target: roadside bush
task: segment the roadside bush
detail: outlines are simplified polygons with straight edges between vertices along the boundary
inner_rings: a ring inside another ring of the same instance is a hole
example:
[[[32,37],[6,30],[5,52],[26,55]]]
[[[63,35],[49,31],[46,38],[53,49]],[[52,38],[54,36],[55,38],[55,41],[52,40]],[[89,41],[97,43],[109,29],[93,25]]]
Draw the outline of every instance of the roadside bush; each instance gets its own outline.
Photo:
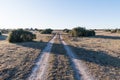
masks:
[[[120,33],[120,29],[117,29],[117,33]]]
[[[86,36],[95,36],[95,31],[93,30],[86,30],[85,35]]]
[[[116,33],[117,31],[117,29],[113,29],[115,30],[111,30],[111,33]]]
[[[41,30],[41,34],[51,34],[53,30],[51,29],[46,29],[42,31]]]
[[[64,29],[63,32],[68,33],[71,31],[68,29]]]
[[[113,33],[120,33],[120,29],[113,29],[109,30],[105,30],[110,32]]]
[[[41,29],[39,30],[40,34],[43,30]]]
[[[111,29],[106,29],[105,31],[107,32],[111,32]]]
[[[36,35],[31,33],[31,32],[20,29],[16,30],[13,30],[9,35],[8,41],[11,42],[20,42],[31,41],[36,38]]]
[[[90,36],[95,36],[95,31],[93,30],[86,30],[85,28],[79,27],[75,27],[77,28],[73,28],[70,32],[71,36],[78,37],[83,36],[87,36],[85,37]]]
[[[1,35],[2,35],[1,31],[0,34]]]
[[[6,34],[7,34],[12,30],[8,29],[3,29],[2,28],[1,33]]]

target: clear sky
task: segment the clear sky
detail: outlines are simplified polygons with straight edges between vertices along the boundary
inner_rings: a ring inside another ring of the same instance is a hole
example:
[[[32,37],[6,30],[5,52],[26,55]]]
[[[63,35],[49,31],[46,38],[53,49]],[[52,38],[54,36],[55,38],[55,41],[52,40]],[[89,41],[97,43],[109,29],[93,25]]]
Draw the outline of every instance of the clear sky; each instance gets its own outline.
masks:
[[[38,28],[50,28],[57,29],[72,28],[78,26],[80,26],[88,28],[120,28],[120,0],[0,0],[0,28],[31,28],[29,27]]]

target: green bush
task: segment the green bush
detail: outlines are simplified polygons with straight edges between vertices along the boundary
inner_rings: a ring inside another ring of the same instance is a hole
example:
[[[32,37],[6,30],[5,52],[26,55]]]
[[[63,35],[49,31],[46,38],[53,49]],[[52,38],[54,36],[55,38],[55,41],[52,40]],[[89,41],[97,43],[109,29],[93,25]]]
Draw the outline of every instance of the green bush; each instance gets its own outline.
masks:
[[[120,33],[120,29],[117,29],[117,33]]]
[[[31,32],[20,29],[16,30],[13,30],[9,35],[8,41],[11,42],[20,42],[31,41],[36,38],[36,35],[31,33]]]
[[[63,32],[68,33],[71,31],[68,29],[64,29]]]
[[[84,37],[85,36],[95,36],[95,31],[93,30],[86,30]]]
[[[117,31],[117,29],[113,29],[115,30],[111,30],[111,33],[116,33]]]
[[[2,35],[1,31],[0,34],[1,35]]]
[[[111,32],[111,29],[106,29],[105,31],[107,32]]]
[[[120,33],[120,29],[113,29],[112,28],[111,33]]]
[[[43,30],[41,29],[39,30],[40,34]]]
[[[86,30],[85,28],[79,27],[75,27],[77,28],[73,28],[70,32],[71,36],[78,37],[83,36],[87,36],[85,37],[90,36],[95,36],[95,31],[93,30]]]
[[[51,29],[46,29],[42,31],[41,30],[41,34],[51,34],[53,30]]]

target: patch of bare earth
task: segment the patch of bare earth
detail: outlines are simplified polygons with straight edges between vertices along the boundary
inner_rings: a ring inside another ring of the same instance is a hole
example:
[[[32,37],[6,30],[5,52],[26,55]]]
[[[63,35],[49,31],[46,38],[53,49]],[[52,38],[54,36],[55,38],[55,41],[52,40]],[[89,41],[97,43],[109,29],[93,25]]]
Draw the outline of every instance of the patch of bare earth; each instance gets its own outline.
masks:
[[[59,35],[56,39],[54,44],[53,45],[49,59],[49,64],[46,76],[47,76],[46,79],[47,80],[75,80],[74,74],[75,76],[73,69],[71,65],[72,65],[70,60],[67,54],[66,53],[66,52],[63,46],[59,40]]]
[[[85,63],[88,68],[90,73],[99,80],[119,80],[120,78],[120,34],[113,34],[106,32],[101,32],[103,31],[99,32],[98,30],[97,35],[98,36],[93,37],[89,37],[77,38],[75,42],[72,38],[73,37],[64,36],[64,38],[68,43],[69,45],[76,53],[78,57],[78,59],[79,59],[84,63]]]
[[[43,38],[42,37],[38,36],[42,34],[36,34],[38,35],[37,38],[35,41],[31,42],[15,43],[14,44],[10,43],[5,40],[0,41],[0,80],[25,80],[28,76],[31,71],[31,70],[35,63],[35,61],[40,54],[41,50],[46,46],[47,42],[48,41],[50,40],[52,36],[48,38],[44,39],[43,40],[42,42],[39,41]],[[47,37],[49,36],[47,35],[45,36],[44,37],[44,38]],[[45,42],[43,41],[45,40]]]

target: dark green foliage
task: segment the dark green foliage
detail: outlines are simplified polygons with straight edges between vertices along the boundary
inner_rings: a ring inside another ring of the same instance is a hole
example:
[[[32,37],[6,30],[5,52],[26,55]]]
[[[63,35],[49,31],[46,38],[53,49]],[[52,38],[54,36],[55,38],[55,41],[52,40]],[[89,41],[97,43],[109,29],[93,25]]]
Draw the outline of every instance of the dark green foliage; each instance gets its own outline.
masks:
[[[31,32],[20,29],[16,30],[13,30],[9,35],[8,41],[11,42],[20,42],[31,41],[36,38],[36,35],[31,33]]]
[[[64,29],[63,32],[68,33],[71,31],[68,29]]]
[[[111,32],[111,29],[106,29],[105,31],[107,32]]]
[[[0,34],[1,35],[2,35],[1,31]]]
[[[12,30],[8,29],[3,29],[2,28],[1,33],[6,34],[7,34]]]
[[[39,30],[40,34],[43,30],[41,29]]]
[[[75,27],[77,28],[73,28],[72,31],[70,31],[71,36],[78,37],[83,36],[87,37],[88,36],[95,36],[95,31],[93,30],[86,30],[85,28],[79,27]]]
[[[86,36],[95,36],[95,31],[93,30],[86,30],[85,35]]]
[[[111,33],[120,33],[120,29],[113,29],[115,30],[111,30]]]
[[[117,33],[120,33],[120,29],[117,29]]]
[[[51,29],[46,29],[42,31],[41,30],[41,34],[51,34],[53,30]]]
[[[120,29],[106,29],[105,31],[107,32],[116,33],[120,33]]]
[[[113,30],[111,30],[111,33],[116,33],[117,31],[117,29]]]

